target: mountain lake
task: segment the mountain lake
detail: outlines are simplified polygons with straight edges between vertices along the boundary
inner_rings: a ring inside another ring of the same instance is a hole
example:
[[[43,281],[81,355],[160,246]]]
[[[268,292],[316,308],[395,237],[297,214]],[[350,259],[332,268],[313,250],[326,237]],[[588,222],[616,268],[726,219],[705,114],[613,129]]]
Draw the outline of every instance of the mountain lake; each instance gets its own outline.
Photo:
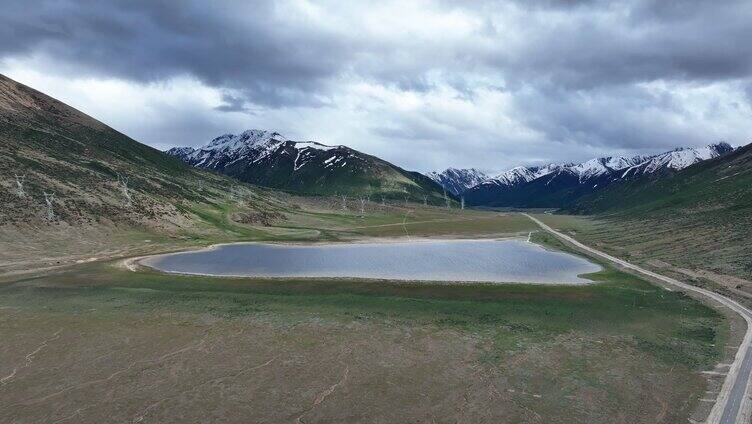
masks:
[[[441,240],[376,243],[351,243],[296,245],[284,244],[244,243],[225,244],[202,250],[154,256],[141,260],[142,264],[164,272],[201,275],[267,278],[340,278],[456,282],[567,284],[584,284],[591,282],[580,275],[600,271],[601,267],[580,257],[563,252],[553,251],[519,239],[498,240]]]

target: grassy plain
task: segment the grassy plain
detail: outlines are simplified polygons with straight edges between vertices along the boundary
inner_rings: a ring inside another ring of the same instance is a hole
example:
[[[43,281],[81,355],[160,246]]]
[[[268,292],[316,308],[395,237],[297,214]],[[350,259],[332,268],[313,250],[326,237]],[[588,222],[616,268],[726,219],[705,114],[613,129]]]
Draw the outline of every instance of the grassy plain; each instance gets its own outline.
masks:
[[[0,337],[7,342],[0,344],[0,421],[17,422],[455,422],[646,422],[684,422],[697,411],[709,383],[698,371],[712,368],[723,356],[728,336],[726,319],[713,310],[677,292],[669,292],[609,267],[588,277],[599,283],[583,286],[562,286],[410,283],[340,280],[282,280],[228,279],[166,275],[146,270],[128,272],[116,261],[98,261],[38,274],[0,278]],[[275,227],[252,227],[232,221],[231,207],[207,211],[205,221],[223,227],[225,234],[196,232],[149,243],[150,249],[177,248],[230,239],[289,240],[344,240],[405,235],[483,237],[526,234],[536,229],[519,215],[396,206],[383,210],[377,205],[362,218],[351,205],[346,212],[306,199],[285,212],[288,220]],[[533,233],[533,241],[563,249],[544,233]]]

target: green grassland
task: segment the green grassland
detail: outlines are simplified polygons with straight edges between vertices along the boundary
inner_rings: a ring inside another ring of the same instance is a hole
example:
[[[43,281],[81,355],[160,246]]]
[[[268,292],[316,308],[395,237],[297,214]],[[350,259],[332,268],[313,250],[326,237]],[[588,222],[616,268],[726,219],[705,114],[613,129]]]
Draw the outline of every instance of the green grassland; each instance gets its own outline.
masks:
[[[0,379],[13,374],[0,388],[0,420],[99,422],[103,419],[136,420],[143,415],[157,421],[215,420],[240,421],[249,417],[270,421],[302,418],[302,422],[351,422],[380,416],[388,421],[611,422],[684,422],[696,411],[698,400],[709,383],[697,373],[721,360],[728,335],[724,316],[679,292],[670,292],[605,265],[603,271],[588,275],[596,284],[569,286],[404,283],[381,281],[211,278],[167,275],[147,270],[131,273],[110,260],[79,265],[52,273],[0,279],[0,323],[3,339],[13,341],[0,347]],[[468,212],[465,236],[525,232],[530,230],[514,215]],[[327,219],[337,240],[358,235],[352,224],[384,225],[399,220],[399,215],[359,218],[350,213],[328,211],[337,217]],[[443,229],[449,214],[455,219],[463,213],[428,209],[414,218],[424,223],[429,215],[443,224],[422,230]],[[535,232],[531,239],[551,248],[565,249],[547,234]],[[30,364],[23,358],[42,345]],[[391,236],[391,229],[376,235]]]
[[[541,341],[571,331],[586,328],[605,335],[636,337],[641,343],[671,352],[666,358],[671,365],[709,366],[720,352],[723,332],[716,334],[721,318],[717,313],[677,292],[670,292],[607,266],[603,271],[587,275],[589,279],[600,283],[580,287],[515,284],[445,284],[323,280],[270,280],[176,276],[145,270],[136,273],[123,270],[108,263],[83,265],[53,276],[26,279],[23,284],[3,284],[4,300],[21,299],[50,299],[49,308],[58,303],[63,311],[84,312],[82,308],[97,304],[103,307],[112,300],[115,308],[159,309],[164,305],[191,313],[207,312],[224,318],[261,313],[272,313],[290,317],[316,315],[326,319],[349,320],[354,318],[383,320],[387,322],[407,322],[504,333],[525,339]],[[683,320],[692,321],[700,337],[694,337],[679,325]]]

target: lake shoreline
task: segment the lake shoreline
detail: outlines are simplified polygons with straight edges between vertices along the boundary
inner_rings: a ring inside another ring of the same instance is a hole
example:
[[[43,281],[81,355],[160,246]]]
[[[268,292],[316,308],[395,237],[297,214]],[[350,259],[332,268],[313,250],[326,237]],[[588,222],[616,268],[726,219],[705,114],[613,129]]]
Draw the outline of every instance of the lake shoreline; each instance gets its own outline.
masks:
[[[478,284],[582,285],[594,283],[585,275],[602,270],[600,266],[584,258],[534,243],[527,237],[516,236],[500,238],[400,238],[361,240],[357,242],[291,243],[244,242],[216,244],[199,249],[133,258],[123,265],[133,272],[140,266],[165,274],[258,280],[321,279],[334,280],[391,281],[421,283]],[[486,249],[485,243],[496,244],[496,249]],[[399,249],[382,249],[388,246],[399,246]],[[198,268],[218,269],[205,271]],[[555,273],[564,273],[558,278]],[[185,256],[196,256],[192,260]]]

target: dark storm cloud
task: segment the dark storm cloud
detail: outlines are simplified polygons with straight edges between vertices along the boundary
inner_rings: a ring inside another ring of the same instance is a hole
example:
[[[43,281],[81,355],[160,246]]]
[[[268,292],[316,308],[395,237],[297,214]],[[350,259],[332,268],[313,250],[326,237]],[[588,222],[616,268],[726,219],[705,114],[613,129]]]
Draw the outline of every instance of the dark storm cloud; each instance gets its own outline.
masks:
[[[658,150],[667,150],[677,146],[677,138],[683,146],[707,143],[711,141],[701,138],[705,136],[687,127],[677,126],[675,122],[689,119],[681,104],[665,92],[656,92],[651,89],[627,86],[605,90],[596,90],[588,93],[574,92],[559,88],[550,88],[546,90],[526,90],[515,97],[515,105],[529,127],[542,131],[548,139],[572,143],[577,142],[584,146],[603,149],[612,146],[635,151]],[[652,125],[652,121],[659,119],[665,122],[661,125]]]
[[[490,65],[506,70],[514,79],[528,81],[536,78],[577,89],[586,89],[599,86],[660,80],[704,81],[745,77],[752,69],[752,43],[745,41],[752,39],[752,1],[705,2],[701,1],[659,1],[625,2],[595,2],[587,7],[572,8],[567,19],[552,19],[555,23],[545,23],[547,10],[540,11],[540,5],[531,6],[539,15],[541,25],[530,25],[520,35],[526,40],[516,49],[495,51],[487,58]]]
[[[214,108],[217,110],[225,112],[248,112],[250,111],[246,104],[246,102],[244,98],[231,95],[232,94],[224,93],[222,96],[222,104]]]
[[[40,1],[31,6],[24,0],[5,1],[0,16],[0,58],[40,58],[59,74],[113,77],[136,82],[160,82],[182,76],[190,76],[224,94],[215,111],[252,113],[262,121],[261,109],[275,110],[276,123],[284,122],[285,110],[291,122],[297,122],[301,108],[337,109],[345,103],[358,112],[340,114],[363,122],[347,122],[354,128],[366,128],[374,137],[373,154],[405,150],[405,143],[435,143],[432,148],[446,147],[446,157],[464,154],[456,145],[456,139],[471,139],[487,151],[507,150],[538,134],[541,140],[526,157],[555,154],[555,149],[540,146],[568,146],[574,156],[612,149],[632,151],[705,143],[733,133],[719,128],[725,95],[736,93],[739,104],[752,99],[749,82],[752,69],[752,5],[751,1],[651,0],[617,1],[598,0],[476,1],[438,0],[432,4],[404,2],[322,3],[259,1],[204,2],[187,0],[101,2],[92,0]],[[493,91],[508,95],[501,126],[479,109],[477,127],[435,112],[455,100],[481,105]],[[354,101],[348,87],[361,82],[391,93],[412,93],[419,99],[417,109],[393,113],[383,111],[391,103],[370,90]],[[717,96],[710,112],[696,109],[703,96]],[[694,98],[687,93],[698,87],[711,87]],[[169,139],[167,127],[159,129],[159,140]]]
[[[157,81],[176,75],[189,74],[212,86],[242,89],[254,103],[275,105],[309,102],[300,92],[316,91],[319,84],[337,72],[344,63],[342,55],[347,50],[336,37],[324,32],[306,33],[306,28],[292,28],[279,21],[273,12],[274,2],[226,2],[221,6],[211,2],[173,0],[169,1],[128,1],[108,2],[79,0],[74,2],[42,1],[32,7],[26,2],[12,1],[4,7],[0,20],[0,55],[42,53],[69,64],[77,65],[76,72],[91,73],[148,82]]]
[[[323,93],[322,84],[350,68],[362,75],[396,84],[401,88],[420,91],[432,89],[425,77],[427,71],[438,69],[458,73],[484,64],[519,82],[537,78],[577,88],[663,79],[725,79],[747,75],[752,67],[752,34],[752,3],[745,0],[718,2],[692,1],[646,1],[627,2],[564,0],[517,3],[536,14],[528,26],[520,24],[524,41],[510,50],[504,44],[482,51],[469,45],[445,46],[449,51],[434,51],[435,45],[412,45],[409,37],[389,44],[351,34],[350,40],[320,28],[282,20],[272,1],[206,3],[198,1],[76,1],[41,1],[30,7],[26,1],[9,1],[0,17],[0,55],[43,53],[95,72],[142,81],[154,81],[178,74],[191,74],[211,85],[245,90],[253,102],[277,105],[305,102],[305,92]],[[474,14],[494,9],[481,2],[445,3],[444,7],[465,9]],[[567,19],[557,19],[555,25],[547,22],[547,13],[570,13]],[[612,19],[604,19],[604,12],[614,12]]]

